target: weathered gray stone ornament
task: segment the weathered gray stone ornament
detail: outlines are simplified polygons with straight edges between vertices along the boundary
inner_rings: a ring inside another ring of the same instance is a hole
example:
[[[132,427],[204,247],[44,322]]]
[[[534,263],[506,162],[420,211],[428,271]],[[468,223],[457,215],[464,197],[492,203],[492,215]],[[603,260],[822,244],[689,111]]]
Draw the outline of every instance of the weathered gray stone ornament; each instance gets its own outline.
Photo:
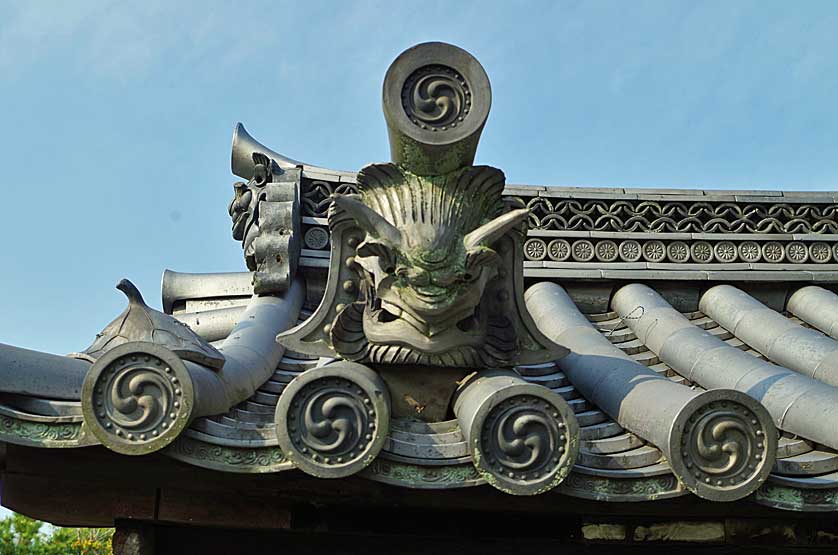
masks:
[[[355,474],[370,464],[380,451],[388,435],[390,416],[390,400],[387,386],[375,372],[359,364],[341,361],[305,372],[290,382],[281,394],[276,410],[276,427],[279,446],[295,466],[307,473],[322,478],[338,478]]]
[[[228,210],[233,222],[232,232],[234,239],[241,241],[247,267],[254,272],[253,289],[256,294],[281,293],[288,288],[296,272],[300,248],[299,185],[302,171],[298,168],[282,168],[269,156],[260,152],[252,151],[253,145],[242,145],[245,152],[251,152],[253,164],[251,171],[252,175],[247,183],[240,182],[234,183],[234,197],[230,203]],[[236,144],[234,140],[233,164],[236,164]]]
[[[777,432],[765,408],[757,401],[743,393],[730,390],[710,390],[697,396],[687,403],[671,423],[668,453],[668,461],[673,471],[687,488],[701,497],[715,501],[733,501],[751,494],[767,479],[774,463],[777,445]]]
[[[528,383],[513,372],[487,371],[477,374],[463,384],[454,403],[454,410],[471,454],[475,467],[488,483],[504,492],[516,495],[533,495],[543,493],[557,487],[571,471],[579,450],[579,428],[573,412],[561,396],[542,386]]]
[[[385,77],[383,91],[383,109],[389,132],[392,159],[394,163],[418,175],[443,175],[472,164],[480,136],[491,108],[491,90],[489,80],[482,66],[471,54],[453,45],[437,42],[430,42],[417,45],[403,52],[391,65]]]
[[[207,357],[195,357],[194,350],[184,349],[182,343],[173,341],[171,332],[160,334],[145,321],[155,321],[171,325],[174,318],[145,307],[137,293],[131,293],[137,306],[132,306],[112,324],[115,333],[100,338],[107,347],[98,357],[86,373],[81,393],[81,406],[86,425],[103,445],[121,454],[142,455],[159,450],[171,443],[194,418],[222,413],[250,396],[274,371],[285,349],[273,340],[278,330],[286,329],[297,318],[303,295],[302,283],[295,281],[283,297],[253,296],[222,346],[224,367],[213,367],[195,361],[207,362]],[[186,339],[194,335],[184,324],[176,322],[174,330],[188,332]],[[122,282],[120,286],[131,291],[130,283]],[[123,342],[138,337],[150,340]],[[115,346],[111,337],[116,337],[121,343]]]
[[[187,326],[176,319],[151,308],[146,305],[138,289],[128,279],[123,279],[115,286],[128,297],[129,304],[125,311],[100,332],[93,344],[82,352],[74,355],[80,358],[93,362],[110,350],[120,345],[131,342],[146,342],[160,345],[168,349],[182,359],[192,361],[210,368],[221,369],[226,361],[224,355],[196,334]]]
[[[524,210],[501,213],[502,173],[490,168],[473,168],[433,182],[410,176],[394,165],[366,167],[358,176],[363,201],[349,196],[335,197],[336,206],[350,214],[367,234],[356,250],[355,263],[363,277],[366,302],[349,304],[332,323],[331,340],[337,353],[347,358],[380,363],[398,362],[456,366],[492,365],[510,366],[518,354],[517,328],[500,307],[503,288],[493,283],[487,296],[487,284],[496,278],[504,261],[492,247],[527,216]],[[393,194],[413,199],[415,207],[391,204],[388,200]],[[487,215],[495,215],[493,219],[482,225]],[[376,207],[386,218],[367,205]]]
[[[194,405],[194,391],[192,379],[183,361],[170,350],[160,345],[146,342],[128,342],[108,350],[96,361],[87,374],[82,391],[82,407],[86,425],[102,444],[119,453],[130,455],[142,455],[156,451],[171,443],[191,421]]]
[[[460,49],[443,43],[427,43],[408,50],[393,63],[384,82],[384,106],[394,163],[368,165],[357,174],[357,195],[335,195],[329,214],[332,247],[329,276],[323,300],[311,319],[277,338],[291,349],[319,356],[336,356],[363,363],[459,367],[502,367],[555,360],[568,352],[548,340],[534,325],[522,301],[523,234],[528,211],[502,202],[505,177],[499,169],[471,165],[479,136],[488,115],[491,96],[485,73],[475,59]]]
[[[285,170],[297,168],[304,165],[303,163],[289,158],[270,149],[260,143],[249,134],[242,123],[237,123],[234,129],[232,140],[231,159],[231,169],[233,174],[248,181],[252,180],[264,171],[258,167],[267,158],[270,162],[272,172],[276,169]]]

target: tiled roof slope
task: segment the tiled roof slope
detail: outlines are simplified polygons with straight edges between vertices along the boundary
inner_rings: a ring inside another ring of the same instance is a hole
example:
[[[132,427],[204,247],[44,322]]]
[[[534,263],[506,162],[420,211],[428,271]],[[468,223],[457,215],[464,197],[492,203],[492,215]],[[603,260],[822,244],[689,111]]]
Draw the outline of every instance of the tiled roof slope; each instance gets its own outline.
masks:
[[[838,404],[827,405],[818,413],[812,407],[838,397],[837,389],[807,375],[829,381],[835,362],[836,342],[823,331],[834,333],[837,296],[824,289],[809,287],[794,291],[787,306],[795,314],[773,311],[730,285],[708,290],[701,298],[701,311],[678,312],[651,287],[632,283],[618,290],[613,299],[613,311],[584,315],[601,339],[619,349],[625,359],[695,391],[720,386],[712,380],[734,380],[728,375],[714,378],[714,373],[751,362],[743,377],[725,385],[748,393],[765,403],[781,432],[775,464],[767,481],[751,497],[759,503],[790,510],[827,511],[838,510],[838,455],[832,447],[838,446],[837,426],[831,420]],[[568,495],[607,501],[642,501],[690,494],[673,474],[662,451],[620,425],[590,399],[584,398],[563,370],[561,362],[518,368],[526,379],[552,389],[566,399],[575,412],[580,425],[581,452],[573,472],[555,491]],[[198,419],[165,453],[182,461],[220,471],[256,473],[277,472],[292,468],[278,447],[274,430],[274,409],[280,393],[290,380],[319,362],[288,351],[275,372],[252,397],[224,415]],[[386,447],[377,460],[362,473],[370,479],[418,488],[445,488],[476,486],[484,483],[474,469],[456,421],[432,424],[398,420],[392,427]],[[75,447],[94,443],[82,428],[79,404],[6,396],[0,409],[0,438],[43,446]],[[775,394],[753,377],[766,367],[793,385],[803,383],[808,389],[786,399],[787,387]],[[706,354],[690,358],[690,346],[700,341]],[[789,351],[803,344],[805,356],[789,358]],[[655,418],[655,403],[648,404],[648,417]],[[716,353],[725,365],[714,367]],[[796,415],[797,406],[812,413]],[[786,409],[778,415],[772,403]],[[679,347],[670,350],[667,337]],[[659,323],[676,322],[671,328]]]
[[[764,405],[780,434],[771,475],[751,496],[759,503],[790,510],[838,511],[838,388],[838,298],[833,291],[838,280],[838,194],[827,193],[509,186],[503,191],[509,204],[530,208],[523,273],[530,291],[547,282],[571,303],[556,314],[567,320],[561,342],[573,351],[603,353],[625,373],[660,382],[659,376],[676,385],[671,394],[685,398],[720,387],[745,393]],[[669,422],[657,397],[644,406],[630,405],[628,389],[615,397],[604,396],[567,360],[517,368],[522,377],[559,393],[574,411],[580,426],[581,451],[573,471],[555,491],[571,496],[610,501],[642,501],[690,494],[673,472],[672,453],[660,450],[644,420]],[[276,403],[285,387],[296,376],[325,362],[286,350],[273,375],[249,398],[222,415],[199,418],[164,452],[187,463],[225,472],[270,473],[294,468],[278,446],[275,430]],[[396,419],[381,455],[361,473],[369,479],[416,488],[459,488],[482,485],[456,420],[432,424]],[[41,447],[81,447],[98,443],[84,427],[79,403],[5,394],[0,399],[0,440]],[[329,261],[328,227],[325,217],[331,195],[355,191],[355,174],[307,167],[302,170],[301,194],[303,246],[299,263],[308,280],[308,309],[316,307]],[[170,299],[163,304],[210,342],[221,343],[230,331],[229,323],[248,301],[251,275],[226,273],[226,292],[214,292],[205,299]]]

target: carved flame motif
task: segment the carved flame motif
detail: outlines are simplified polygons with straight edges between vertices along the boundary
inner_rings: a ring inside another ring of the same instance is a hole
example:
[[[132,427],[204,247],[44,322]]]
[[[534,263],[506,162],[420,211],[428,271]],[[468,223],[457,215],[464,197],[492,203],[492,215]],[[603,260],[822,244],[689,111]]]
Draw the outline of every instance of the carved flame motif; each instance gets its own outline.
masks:
[[[371,351],[347,345],[347,336],[357,342],[360,322],[364,339],[370,346],[385,345],[404,347],[404,361],[426,363],[430,360],[409,359],[410,352],[439,357],[442,364],[459,366],[503,360],[502,352],[515,351],[515,338],[502,330],[510,327],[503,315],[493,315],[479,309],[487,284],[498,275],[500,256],[491,246],[506,233],[521,224],[529,214],[525,208],[504,213],[501,195],[504,184],[503,172],[489,167],[469,167],[440,177],[419,177],[391,164],[369,166],[358,174],[359,195],[335,196],[335,205],[349,214],[367,234],[356,250],[355,261],[363,276],[366,287],[363,310],[353,304],[339,315],[332,329],[333,342],[340,354],[353,360],[363,360]],[[486,353],[487,346],[498,356],[479,359],[477,353]],[[388,356],[399,356],[388,350]]]

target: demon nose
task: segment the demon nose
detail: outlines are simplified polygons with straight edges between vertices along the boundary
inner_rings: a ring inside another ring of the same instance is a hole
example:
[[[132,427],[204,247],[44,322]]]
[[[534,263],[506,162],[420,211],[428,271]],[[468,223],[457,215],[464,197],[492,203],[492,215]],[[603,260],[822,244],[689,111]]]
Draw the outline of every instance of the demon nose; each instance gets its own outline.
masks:
[[[431,282],[431,278],[429,273],[425,271],[421,270],[416,270],[409,272],[408,277],[410,284],[414,287],[423,287],[429,285]]]
[[[453,272],[447,272],[440,275],[438,275],[433,279],[433,283],[438,286],[445,287],[449,287],[454,284],[457,280],[457,274]]]

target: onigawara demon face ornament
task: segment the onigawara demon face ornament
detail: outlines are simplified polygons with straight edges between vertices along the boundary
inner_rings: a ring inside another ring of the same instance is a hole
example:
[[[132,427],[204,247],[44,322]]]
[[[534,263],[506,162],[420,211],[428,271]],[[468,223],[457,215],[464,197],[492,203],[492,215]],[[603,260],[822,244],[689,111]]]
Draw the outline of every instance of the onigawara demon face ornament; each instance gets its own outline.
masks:
[[[279,336],[279,340],[294,350],[370,363],[462,367],[508,367],[519,363],[555,360],[567,352],[539,334],[524,308],[521,247],[528,213],[524,208],[505,205],[502,196],[506,176],[496,168],[472,165],[480,133],[488,115],[491,94],[485,72],[473,57],[452,45],[428,43],[406,51],[393,63],[384,81],[384,106],[394,163],[368,165],[356,175],[357,194],[334,195],[329,215],[332,248],[329,276],[323,301],[313,316],[301,326]]]
[[[441,356],[456,350],[460,361],[474,363],[473,354],[480,349],[488,349],[499,361],[505,359],[514,339],[508,332],[508,319],[480,307],[487,284],[498,276],[502,260],[492,245],[507,232],[521,224],[528,214],[526,208],[505,212],[501,197],[504,180],[502,172],[490,167],[468,167],[444,176],[429,178],[414,175],[391,164],[367,166],[358,176],[359,196],[337,196],[334,203],[349,214],[366,234],[357,249],[355,259],[364,283],[365,303],[345,308],[332,330],[333,341],[354,330],[355,312],[362,310],[362,327],[364,335],[370,344],[400,347],[413,353],[405,359],[420,359],[419,353]]]

